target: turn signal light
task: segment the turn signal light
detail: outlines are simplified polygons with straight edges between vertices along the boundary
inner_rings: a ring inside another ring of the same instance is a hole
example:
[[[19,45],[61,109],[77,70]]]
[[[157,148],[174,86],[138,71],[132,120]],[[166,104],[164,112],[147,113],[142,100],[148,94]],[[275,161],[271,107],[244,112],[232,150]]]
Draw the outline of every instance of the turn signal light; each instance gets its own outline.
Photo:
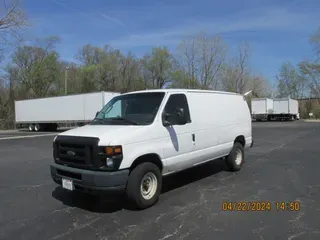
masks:
[[[122,147],[120,146],[112,146],[114,147],[107,146],[109,147],[105,147],[105,153],[109,156],[117,155],[122,154]]]

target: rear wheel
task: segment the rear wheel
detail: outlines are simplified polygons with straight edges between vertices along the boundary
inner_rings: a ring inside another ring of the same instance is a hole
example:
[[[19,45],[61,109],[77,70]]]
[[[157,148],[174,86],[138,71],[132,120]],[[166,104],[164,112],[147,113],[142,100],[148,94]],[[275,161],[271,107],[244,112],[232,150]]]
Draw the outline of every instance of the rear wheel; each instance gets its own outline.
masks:
[[[233,147],[226,159],[226,161],[228,168],[232,171],[239,171],[241,168],[244,162],[244,148],[242,144],[238,142],[235,142]]]
[[[34,129],[36,132],[40,131],[41,129],[41,125],[39,124],[35,124]]]
[[[30,131],[34,131],[34,124],[29,124],[28,129]]]
[[[150,207],[156,203],[159,198],[162,185],[162,178],[160,170],[155,164],[146,162],[139,165],[132,170],[129,176],[126,191],[127,196],[130,202],[136,207],[140,209],[144,209]]]

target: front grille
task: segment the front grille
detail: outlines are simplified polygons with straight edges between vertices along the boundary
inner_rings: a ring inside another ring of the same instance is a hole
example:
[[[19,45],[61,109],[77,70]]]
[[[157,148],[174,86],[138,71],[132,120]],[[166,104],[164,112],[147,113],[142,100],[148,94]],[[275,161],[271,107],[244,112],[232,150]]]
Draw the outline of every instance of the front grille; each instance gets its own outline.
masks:
[[[97,163],[98,151],[98,143],[99,139],[97,138],[66,136],[58,136],[55,141],[54,146],[54,158],[57,163],[71,166],[81,168],[86,168],[90,169],[93,168],[98,167]]]

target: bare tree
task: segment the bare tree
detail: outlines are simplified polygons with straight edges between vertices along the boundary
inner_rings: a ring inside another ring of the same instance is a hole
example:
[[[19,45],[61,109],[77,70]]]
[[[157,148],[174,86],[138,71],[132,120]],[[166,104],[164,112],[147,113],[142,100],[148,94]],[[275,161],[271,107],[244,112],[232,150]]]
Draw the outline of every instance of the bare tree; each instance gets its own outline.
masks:
[[[250,76],[246,84],[246,90],[244,91],[251,90],[252,90],[253,95],[257,97],[272,97],[273,93],[272,88],[268,80],[262,76],[260,75],[253,75],[255,76]]]
[[[20,38],[20,35],[18,30],[27,25],[27,20],[26,16],[23,11],[19,8],[19,0],[13,0],[8,3],[10,1],[3,0],[2,6],[0,6],[1,11],[0,12],[0,39],[2,40],[2,44],[7,43],[5,44],[9,43],[9,38],[12,37],[16,37]]]
[[[238,72],[236,80],[237,92],[240,93],[244,93],[246,85],[246,76],[247,78],[249,74],[248,63],[250,56],[250,47],[248,43],[247,42],[243,42],[238,45],[238,67]]]
[[[240,93],[244,93],[247,88],[248,82],[250,79],[250,70],[249,66],[250,54],[250,47],[248,43],[242,41],[238,46],[236,55],[227,63],[223,67],[222,81],[221,84],[223,89],[229,91]]]
[[[299,63],[299,67],[301,72],[308,83],[310,90],[310,94],[312,97],[316,97],[319,98],[320,96],[320,64],[318,64],[314,62],[308,62],[304,61],[304,62]]]
[[[180,71],[186,73],[189,83],[187,87],[194,87],[198,86],[201,88],[206,89],[211,88],[216,89],[218,85],[223,65],[226,55],[226,46],[223,42],[220,36],[209,36],[202,33],[198,35],[182,41],[178,47],[178,53],[177,60]]]
[[[310,36],[309,40],[312,46],[313,46],[317,56],[317,59],[319,62],[320,58],[320,27],[318,27],[318,29]]]

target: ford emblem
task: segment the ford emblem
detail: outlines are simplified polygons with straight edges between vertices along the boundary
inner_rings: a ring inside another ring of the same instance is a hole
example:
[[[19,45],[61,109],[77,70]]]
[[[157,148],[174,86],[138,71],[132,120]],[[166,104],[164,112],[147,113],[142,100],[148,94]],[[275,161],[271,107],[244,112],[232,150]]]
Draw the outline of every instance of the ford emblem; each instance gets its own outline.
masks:
[[[77,154],[73,151],[67,151],[67,155],[72,157],[76,155]]]

